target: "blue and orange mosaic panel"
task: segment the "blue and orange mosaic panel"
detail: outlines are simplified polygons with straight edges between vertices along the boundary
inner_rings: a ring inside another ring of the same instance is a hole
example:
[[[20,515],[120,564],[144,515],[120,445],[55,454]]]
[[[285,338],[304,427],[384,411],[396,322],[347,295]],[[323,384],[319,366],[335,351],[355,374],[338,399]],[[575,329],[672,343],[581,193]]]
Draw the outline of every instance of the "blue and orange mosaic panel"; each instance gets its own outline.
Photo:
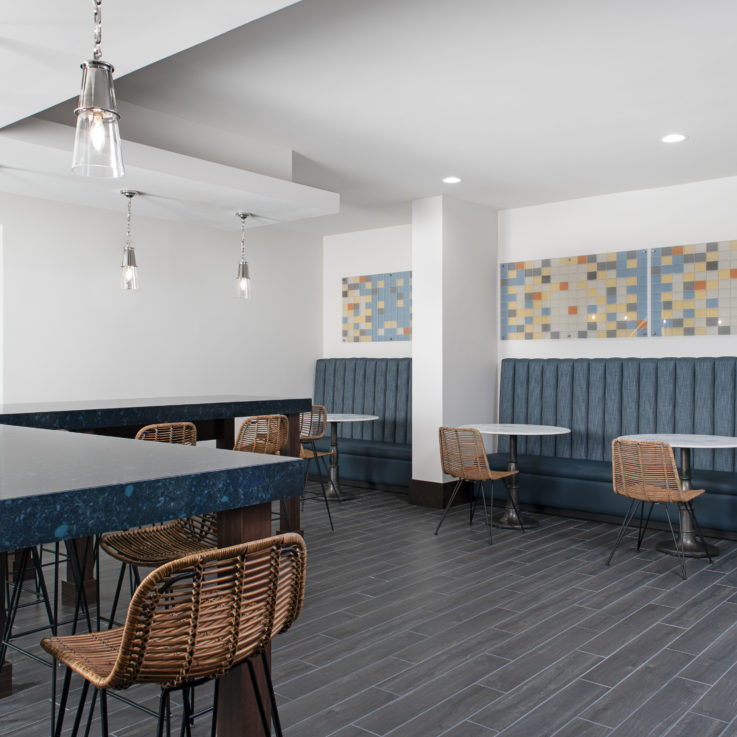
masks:
[[[647,292],[648,280],[646,251],[640,250],[501,264],[501,337],[505,340],[520,340],[586,338],[611,338],[643,336],[647,334]]]
[[[653,249],[651,260],[652,334],[669,336],[737,335],[737,241],[721,241]]]
[[[342,279],[342,342],[411,341],[412,314],[412,271],[347,277]]]

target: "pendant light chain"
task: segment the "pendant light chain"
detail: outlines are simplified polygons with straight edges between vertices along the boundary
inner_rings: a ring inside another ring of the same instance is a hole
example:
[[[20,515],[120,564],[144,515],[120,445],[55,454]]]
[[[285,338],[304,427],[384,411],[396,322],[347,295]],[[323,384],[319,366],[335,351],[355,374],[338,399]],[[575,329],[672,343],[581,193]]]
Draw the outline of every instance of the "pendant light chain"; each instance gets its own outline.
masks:
[[[126,247],[131,248],[131,212],[133,195],[126,195],[128,201],[127,204],[127,224],[126,243]]]
[[[94,10],[94,46],[93,57],[97,62],[102,58],[101,46],[101,26],[102,22],[101,15],[101,8],[102,0],[93,0]]]
[[[248,215],[245,214],[240,215],[241,219],[241,261],[246,261],[245,242],[245,222]]]

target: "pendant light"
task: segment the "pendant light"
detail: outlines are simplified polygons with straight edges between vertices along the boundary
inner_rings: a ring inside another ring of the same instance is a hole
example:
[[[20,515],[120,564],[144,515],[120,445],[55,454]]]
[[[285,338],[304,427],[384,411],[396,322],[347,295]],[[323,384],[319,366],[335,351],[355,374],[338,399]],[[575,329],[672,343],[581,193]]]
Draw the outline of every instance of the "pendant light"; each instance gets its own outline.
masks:
[[[132,190],[121,190],[121,194],[127,198],[126,240],[123,250],[121,281],[121,288],[124,290],[138,290],[138,269],[136,261],[135,250],[131,243],[131,212],[132,200],[139,192]]]
[[[78,106],[74,111],[77,119],[72,166],[72,170],[81,175],[95,177],[121,177],[124,173],[118,122],[119,118],[113,84],[113,66],[101,60],[101,0],[93,0],[94,12],[94,42],[93,59],[82,63],[82,83]]]
[[[249,217],[249,213],[238,211],[235,215],[241,219],[241,246],[240,261],[238,265],[237,279],[238,291],[238,295],[242,298],[247,300],[250,296],[250,273],[249,266],[246,260],[245,249],[245,220]]]

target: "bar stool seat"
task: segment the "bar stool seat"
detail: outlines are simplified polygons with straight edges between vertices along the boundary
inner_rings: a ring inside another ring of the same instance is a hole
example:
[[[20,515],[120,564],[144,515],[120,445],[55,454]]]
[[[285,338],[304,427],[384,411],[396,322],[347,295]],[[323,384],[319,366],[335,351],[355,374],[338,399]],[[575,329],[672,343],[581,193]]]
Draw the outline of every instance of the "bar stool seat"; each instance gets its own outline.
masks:
[[[108,736],[107,690],[124,689],[143,682],[160,685],[158,736],[170,731],[170,692],[183,689],[182,731],[188,733],[192,715],[191,688],[206,680],[216,679],[212,734],[217,716],[218,679],[232,668],[246,662],[252,680],[265,737],[271,733],[254,666],[257,657],[264,669],[260,676],[267,685],[276,735],[282,735],[266,652],[271,638],[290,627],[301,610],[304,597],[306,550],[303,538],[292,533],[213,550],[167,563],[151,572],[134,592],[124,625],[104,632],[45,638],[40,645],[66,668],[57,719],[52,721],[52,732],[61,736],[73,671],[84,678],[72,735],[79,729],[90,684],[94,690],[88,713],[87,735],[95,702],[99,696],[102,734]]]

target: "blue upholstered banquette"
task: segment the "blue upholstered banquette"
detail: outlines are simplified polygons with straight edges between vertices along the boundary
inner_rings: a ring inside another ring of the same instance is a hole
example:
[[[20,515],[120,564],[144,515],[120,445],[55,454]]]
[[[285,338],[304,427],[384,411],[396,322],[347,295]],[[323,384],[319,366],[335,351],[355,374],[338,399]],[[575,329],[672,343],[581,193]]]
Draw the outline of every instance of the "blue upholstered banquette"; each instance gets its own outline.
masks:
[[[411,476],[411,455],[412,377],[411,358],[329,358],[316,361],[313,403],[326,406],[328,413],[376,414],[380,419],[372,422],[342,423],[339,427],[340,477],[376,484],[408,487]],[[329,431],[318,447],[328,449]]]
[[[555,508],[616,515],[622,515],[626,501],[613,494],[611,478],[611,439],[620,435],[643,433],[690,433],[737,436],[737,357],[697,358],[525,359],[503,359],[501,368],[499,422],[561,425],[571,428],[571,435],[519,438],[520,502]],[[737,531],[737,454],[732,450],[694,450],[692,458],[692,486],[706,489],[708,493],[697,500],[696,513],[702,526],[714,529]],[[498,453],[489,456],[494,469],[504,467],[509,439],[500,438]]]

